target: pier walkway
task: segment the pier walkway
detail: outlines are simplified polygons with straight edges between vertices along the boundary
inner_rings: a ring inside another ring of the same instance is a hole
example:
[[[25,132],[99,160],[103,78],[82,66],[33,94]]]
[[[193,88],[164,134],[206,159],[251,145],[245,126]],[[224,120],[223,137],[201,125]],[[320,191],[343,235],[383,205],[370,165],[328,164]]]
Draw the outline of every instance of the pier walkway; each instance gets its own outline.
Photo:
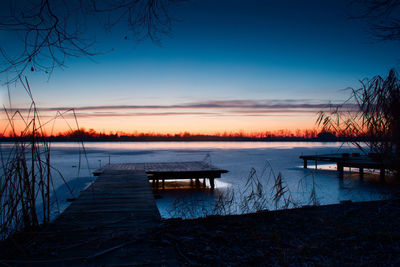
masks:
[[[151,230],[159,225],[161,219],[146,173],[141,171],[105,169],[95,182],[79,195],[59,217],[41,232],[38,238],[25,250],[29,252],[24,261],[9,262],[23,267],[26,263],[33,266],[129,266],[133,265],[148,266],[173,266],[177,264],[174,250],[159,244],[151,234]]]
[[[82,192],[60,216],[32,239],[27,246],[22,249],[23,253],[18,260],[1,261],[9,264],[23,266],[135,266],[177,266],[178,264],[174,248],[162,242],[155,230],[162,221],[157,207],[149,180],[204,178],[213,179],[218,177],[226,171],[202,162],[181,162],[179,163],[153,163],[109,164],[94,173],[99,176],[87,189]]]

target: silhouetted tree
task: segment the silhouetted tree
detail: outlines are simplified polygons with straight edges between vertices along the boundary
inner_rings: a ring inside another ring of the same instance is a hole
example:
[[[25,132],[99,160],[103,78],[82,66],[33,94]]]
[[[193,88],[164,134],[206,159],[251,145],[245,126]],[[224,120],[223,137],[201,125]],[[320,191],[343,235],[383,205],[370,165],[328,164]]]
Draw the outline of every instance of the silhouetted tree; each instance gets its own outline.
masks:
[[[1,0],[0,5],[0,35],[8,38],[0,43],[0,72],[13,72],[11,82],[15,80],[27,71],[42,71],[50,74],[55,68],[64,66],[67,58],[72,57],[92,56],[98,53],[95,46],[96,38],[94,31],[98,29],[97,25],[101,25],[103,30],[110,30],[117,26],[127,30],[122,33],[121,39],[140,41],[148,38],[157,43],[161,40],[159,36],[170,32],[172,20],[168,14],[169,4],[180,0],[48,0]],[[9,41],[13,45],[7,45]]]

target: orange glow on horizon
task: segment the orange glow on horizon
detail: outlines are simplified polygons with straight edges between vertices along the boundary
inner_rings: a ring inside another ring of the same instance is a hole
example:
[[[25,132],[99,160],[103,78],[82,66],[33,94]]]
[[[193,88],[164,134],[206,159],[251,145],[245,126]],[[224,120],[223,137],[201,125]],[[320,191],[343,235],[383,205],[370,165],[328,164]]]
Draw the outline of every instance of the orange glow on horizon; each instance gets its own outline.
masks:
[[[127,127],[120,126],[115,128],[109,127],[104,127],[104,124],[98,122],[94,123],[92,121],[86,124],[84,121],[80,121],[78,125],[76,125],[75,121],[63,121],[63,123],[59,122],[45,124],[40,130],[39,132],[45,136],[66,136],[79,129],[93,136],[98,136],[99,134],[125,136],[138,136],[142,135],[155,136],[170,136],[177,135],[181,136],[188,135],[206,135],[226,137],[227,136],[259,137],[274,136],[278,136],[309,137],[316,136],[317,131],[315,127],[305,128],[288,128],[279,128],[279,124],[275,124],[275,128],[261,127],[236,128],[234,127],[229,128],[222,125],[216,129],[211,127],[211,125],[216,125],[218,121],[209,124],[210,128],[202,130],[200,126],[195,124],[187,125],[187,123],[183,129],[178,129],[179,125],[169,128],[168,125],[163,124],[150,130],[147,129],[145,125],[131,130]],[[14,128],[17,136],[26,128],[23,123],[19,122],[14,123]],[[12,136],[11,131],[11,127],[2,128],[2,132],[0,135],[8,136]],[[253,121],[246,123],[249,125],[257,123]],[[32,129],[27,129],[25,134],[30,133]],[[110,126],[114,124],[109,121]],[[99,123],[98,127],[95,126]]]
[[[77,120],[72,112],[68,112],[62,115],[62,116],[55,112],[46,111],[40,113],[40,121],[44,135],[57,135],[83,128],[87,131],[91,130],[97,133],[123,133],[129,135],[136,135],[140,133],[159,135],[172,135],[185,133],[205,135],[215,135],[222,136],[225,134],[240,134],[248,136],[252,136],[267,132],[274,133],[290,132],[295,136],[301,135],[301,132],[315,129],[315,121],[316,117],[315,113],[302,113],[286,112],[263,115],[242,113],[198,114],[151,114],[132,115],[121,113],[107,115],[109,114],[81,114],[77,112]],[[19,117],[13,118],[13,123],[17,134],[24,129],[26,124],[31,119],[26,113],[23,120]],[[1,134],[8,135],[11,129],[9,122],[3,111],[0,118],[1,120]]]

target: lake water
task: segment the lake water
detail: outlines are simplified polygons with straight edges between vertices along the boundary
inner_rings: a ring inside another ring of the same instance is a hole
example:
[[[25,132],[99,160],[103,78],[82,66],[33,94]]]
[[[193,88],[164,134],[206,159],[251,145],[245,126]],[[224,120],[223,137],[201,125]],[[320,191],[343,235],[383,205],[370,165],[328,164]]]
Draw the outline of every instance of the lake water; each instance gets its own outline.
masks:
[[[189,181],[167,183],[166,190],[155,190],[157,204],[163,218],[178,217],[192,218],[216,213],[221,214],[239,213],[255,211],[260,208],[267,209],[281,208],[290,203],[289,207],[300,206],[310,204],[326,204],[337,203],[344,200],[361,201],[376,200],[392,197],[395,185],[389,184],[380,184],[376,175],[366,173],[364,181],[360,181],[357,172],[346,172],[343,180],[337,179],[336,166],[328,165],[319,165],[316,171],[310,162],[309,169],[303,169],[303,161],[299,159],[300,155],[350,152],[356,150],[341,143],[287,142],[94,142],[85,144],[85,154],[80,145],[75,143],[52,143],[52,165],[61,172],[75,196],[95,179],[91,173],[100,166],[109,163],[169,162],[176,161],[199,161],[206,160],[219,167],[230,171],[217,180],[214,192],[207,187],[191,185]],[[62,179],[55,177],[54,184],[57,194],[58,203],[55,215],[67,207],[66,199],[71,197]],[[280,199],[275,199],[278,190],[276,178],[280,172],[282,179],[282,190],[286,192]],[[249,180],[250,172],[253,178]]]

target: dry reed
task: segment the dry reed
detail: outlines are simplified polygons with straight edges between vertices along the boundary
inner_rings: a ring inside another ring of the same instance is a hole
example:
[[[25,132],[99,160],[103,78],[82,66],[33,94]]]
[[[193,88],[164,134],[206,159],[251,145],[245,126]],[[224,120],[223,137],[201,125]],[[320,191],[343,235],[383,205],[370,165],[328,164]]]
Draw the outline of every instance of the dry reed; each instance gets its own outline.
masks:
[[[211,215],[221,215],[244,214],[255,212],[264,211],[271,209],[286,209],[299,207],[305,201],[295,200],[290,190],[281,173],[275,174],[269,161],[266,162],[258,175],[258,173],[255,168],[251,168],[244,187],[235,191],[231,189],[227,189],[219,192],[215,195],[213,201],[190,197],[184,197],[175,199],[173,206],[169,213],[170,217],[190,218],[203,217]],[[298,187],[299,191],[306,191],[311,193],[307,197],[307,205],[319,205],[314,177],[312,174],[311,185],[310,189],[307,185],[306,177],[300,179]]]
[[[58,204],[57,198],[51,198],[55,191],[54,181],[53,180],[55,175],[59,177],[66,185],[72,196],[72,191],[69,187],[60,171],[54,168],[51,163],[51,150],[50,143],[46,138],[44,126],[54,121],[58,118],[64,118],[65,112],[71,112],[71,110],[64,112],[57,112],[57,115],[48,121],[42,122],[27,79],[20,80],[30,99],[31,103],[27,113],[12,109],[10,100],[10,108],[4,107],[4,112],[8,120],[8,123],[5,128],[3,134],[8,131],[15,142],[8,144],[0,144],[0,151],[1,168],[0,183],[0,240],[4,240],[11,235],[19,231],[36,231],[42,225],[49,223],[51,218],[51,211],[53,206]],[[50,199],[55,199],[55,202]]]
[[[358,90],[350,88],[350,97],[341,105],[331,107],[330,112],[320,112],[317,121],[317,125],[322,127],[323,131],[333,132],[339,135],[358,137],[350,141],[364,153],[376,153],[379,159],[385,159],[393,162],[393,169],[399,171],[400,145],[400,81],[395,70],[391,69],[386,79],[380,76],[376,76],[371,79],[365,79],[361,82],[361,86]],[[365,147],[369,148],[366,151]]]

